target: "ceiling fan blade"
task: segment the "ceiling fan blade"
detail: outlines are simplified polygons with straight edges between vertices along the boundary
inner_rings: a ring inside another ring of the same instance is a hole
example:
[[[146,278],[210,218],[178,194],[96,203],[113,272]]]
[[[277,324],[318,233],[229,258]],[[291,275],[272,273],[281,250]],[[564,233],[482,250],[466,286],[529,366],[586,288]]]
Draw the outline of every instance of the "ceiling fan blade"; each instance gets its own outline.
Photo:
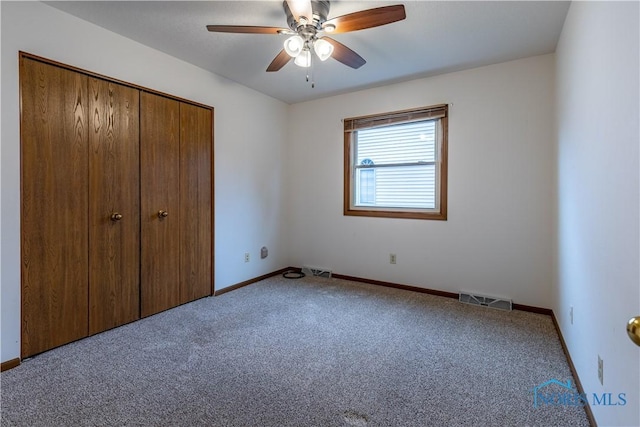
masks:
[[[233,33],[254,34],[286,34],[291,32],[291,30],[284,28],[276,27],[254,26],[225,25],[207,25],[208,31],[213,32]]]
[[[402,20],[406,18],[405,10],[403,5],[394,5],[390,6],[369,9],[337,17],[326,21],[322,26],[334,25],[335,29],[332,34],[344,33],[354,31],[375,27],[388,24]]]
[[[279,70],[285,65],[292,59],[290,55],[283,49],[274,59],[268,67],[266,71],[269,72],[274,72]]]
[[[310,0],[285,0],[294,18],[298,21],[301,16],[306,17],[310,22],[313,18],[313,12],[311,2]]]
[[[327,41],[334,46],[334,50],[331,56],[338,61],[352,68],[357,69],[366,63],[366,60],[354,51],[343,44],[331,38],[327,37],[323,37],[322,39]]]

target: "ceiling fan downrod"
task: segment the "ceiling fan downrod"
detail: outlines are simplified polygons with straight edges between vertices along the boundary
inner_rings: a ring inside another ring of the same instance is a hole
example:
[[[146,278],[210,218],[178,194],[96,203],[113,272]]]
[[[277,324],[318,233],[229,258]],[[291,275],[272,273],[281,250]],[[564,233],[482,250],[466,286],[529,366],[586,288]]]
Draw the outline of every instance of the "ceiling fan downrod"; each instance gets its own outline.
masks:
[[[316,32],[323,30],[323,25],[327,18],[330,8],[330,1],[326,0],[284,0],[283,7],[286,15],[289,28],[296,33],[300,33],[303,28],[313,28]],[[310,12],[312,16],[304,16]],[[291,10],[294,9],[295,13]]]

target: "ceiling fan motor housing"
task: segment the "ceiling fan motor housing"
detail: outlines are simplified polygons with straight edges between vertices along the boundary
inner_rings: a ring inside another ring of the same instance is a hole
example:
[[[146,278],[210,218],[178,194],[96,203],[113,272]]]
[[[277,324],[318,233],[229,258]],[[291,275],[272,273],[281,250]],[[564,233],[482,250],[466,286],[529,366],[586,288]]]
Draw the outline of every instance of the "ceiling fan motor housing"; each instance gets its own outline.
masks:
[[[302,24],[295,19],[288,5],[286,0],[283,3],[283,7],[286,15],[289,28],[297,32],[300,25],[311,26],[318,30],[322,29],[322,25],[327,19],[330,8],[330,1],[326,0],[311,0],[311,4],[313,13],[313,17],[305,17],[310,20],[305,24]]]

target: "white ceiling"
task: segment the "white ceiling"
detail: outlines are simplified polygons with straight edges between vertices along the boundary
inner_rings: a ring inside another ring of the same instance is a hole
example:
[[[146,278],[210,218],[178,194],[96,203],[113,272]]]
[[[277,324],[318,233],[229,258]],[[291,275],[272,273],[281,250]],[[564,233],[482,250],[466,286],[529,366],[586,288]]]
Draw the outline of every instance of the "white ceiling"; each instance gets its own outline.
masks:
[[[315,65],[315,89],[306,82],[306,70],[290,63],[278,72],[266,73],[266,68],[281,49],[286,36],[212,33],[206,30],[206,24],[251,25],[287,27],[281,0],[262,1],[54,1],[47,4],[134,40],[288,103],[295,103],[364,88],[554,52],[570,2],[546,1],[471,1],[465,2],[443,1],[331,1],[330,18],[369,8],[401,3],[405,5],[406,20],[380,27],[331,36],[364,57],[368,62],[356,71],[332,59]]]

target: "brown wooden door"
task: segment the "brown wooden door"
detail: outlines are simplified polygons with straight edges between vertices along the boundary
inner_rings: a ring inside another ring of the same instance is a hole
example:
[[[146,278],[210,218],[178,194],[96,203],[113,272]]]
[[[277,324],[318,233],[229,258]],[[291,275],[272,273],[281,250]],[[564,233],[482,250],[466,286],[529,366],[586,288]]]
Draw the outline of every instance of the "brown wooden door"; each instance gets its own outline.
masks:
[[[184,303],[212,294],[212,150],[212,110],[181,102],[180,111],[180,191],[181,247],[180,268],[181,272],[180,301]]]
[[[94,334],[138,319],[140,314],[140,244],[139,137],[139,91],[135,89],[91,77],[89,81],[89,110],[91,113],[89,135],[89,334]]]
[[[20,59],[21,114],[21,244],[22,302],[22,334],[21,353],[24,358],[86,336],[88,332],[88,227],[87,220],[88,198],[88,119],[87,76],[26,58]]]
[[[179,134],[179,102],[158,95],[142,92],[140,96],[141,109],[140,124],[140,166],[141,188],[141,313],[143,317],[174,307],[180,303],[180,259],[179,158],[180,153]],[[166,217],[161,216],[166,212]]]

